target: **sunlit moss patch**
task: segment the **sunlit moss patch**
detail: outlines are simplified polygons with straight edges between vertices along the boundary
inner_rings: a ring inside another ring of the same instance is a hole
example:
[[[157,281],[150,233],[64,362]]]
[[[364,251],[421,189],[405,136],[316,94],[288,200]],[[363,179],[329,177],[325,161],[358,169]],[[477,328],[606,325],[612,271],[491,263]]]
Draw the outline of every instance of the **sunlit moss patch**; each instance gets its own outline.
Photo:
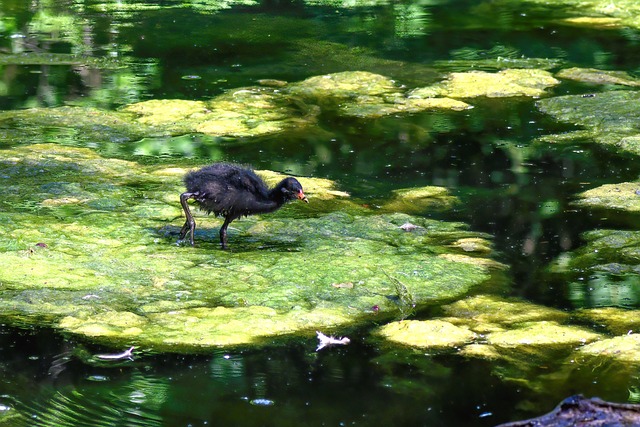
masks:
[[[276,133],[303,123],[302,118],[306,114],[271,88],[249,87],[230,91],[207,102],[178,100],[152,100],[130,105],[124,108],[124,111],[135,113],[139,115],[137,122],[153,126],[175,134],[180,133],[199,132],[207,134],[223,136],[252,136]]]
[[[606,360],[614,360],[619,362],[632,363],[637,367],[640,362],[640,334],[635,333],[602,340],[583,347],[579,351],[580,357],[590,359],[595,358],[594,363],[602,363]]]
[[[330,181],[301,177],[311,203],[292,203],[272,214],[235,221],[229,229],[231,250],[220,251],[218,236],[219,219],[197,214],[196,247],[175,244],[184,219],[178,197],[183,188],[182,177],[186,170],[171,166],[145,166],[132,162],[104,158],[87,149],[48,144],[23,146],[1,152],[3,172],[0,194],[3,206],[0,216],[4,227],[0,243],[0,264],[15,266],[0,270],[0,316],[6,323],[50,326],[110,345],[140,345],[162,351],[199,352],[216,346],[261,344],[282,337],[340,327],[407,317],[420,308],[454,299],[491,280],[495,266],[485,264],[489,254],[479,250],[466,263],[443,256],[470,253],[455,245],[462,239],[488,239],[471,231],[463,224],[438,221],[396,213],[377,214],[356,205]],[[282,177],[272,172],[261,171],[270,183]],[[409,233],[400,226],[409,222],[422,231]]]
[[[636,86],[640,86],[640,80],[634,78],[627,73],[622,71],[609,71],[590,68],[574,68],[576,67],[562,70],[555,75],[559,78],[572,80],[586,83],[602,85],[620,85],[636,87]]]
[[[309,103],[316,103],[329,113],[347,116],[366,118],[375,118],[400,113],[413,113],[429,110],[444,110],[461,111],[472,107],[461,101],[443,97],[426,99],[416,96],[409,96],[400,85],[388,77],[373,73],[361,71],[349,71],[312,77],[290,85],[287,90],[292,96],[304,99]]]
[[[387,324],[377,329],[375,334],[380,336],[392,342],[400,343],[414,347],[427,348],[443,348],[460,346],[472,341],[478,336],[475,333],[465,328],[456,326],[445,321],[439,320],[427,320],[423,321],[409,320],[405,320]]]
[[[623,24],[621,18],[607,17],[593,17],[584,16],[578,17],[567,18],[561,21],[566,24],[573,26],[594,28],[598,29],[607,28],[620,28]]]
[[[374,335],[387,341],[412,347],[446,350],[454,348],[466,357],[472,357],[492,360],[501,359],[506,362],[515,362],[522,368],[543,358],[551,350],[570,352],[576,345],[583,345],[601,338],[601,335],[586,328],[567,324],[570,319],[569,313],[516,299],[508,299],[487,295],[476,295],[442,306],[443,315],[437,318],[421,321],[404,321],[387,324],[375,330]]]
[[[524,96],[529,97],[539,97],[546,94],[546,89],[561,83],[547,71],[535,69],[508,69],[493,73],[478,71],[473,71],[461,73],[451,73],[446,81],[429,87],[414,89],[409,96],[413,98],[428,98],[442,96],[453,98],[473,98],[482,96],[491,98]]]
[[[56,142],[62,135],[65,140],[125,142],[137,140],[150,131],[147,127],[134,123],[132,115],[128,113],[110,111],[87,107],[70,107],[66,106],[54,108],[35,108],[23,110],[16,110],[0,112],[0,128],[18,129],[22,133],[23,142],[31,142],[31,131],[36,141],[48,140]]]
[[[455,196],[452,196],[446,188],[434,186],[427,186],[414,188],[399,189],[392,191],[392,197],[389,201],[382,205],[383,210],[395,212],[402,212],[416,214],[423,213],[429,210],[449,210],[459,202]]]
[[[592,308],[580,310],[575,313],[575,317],[583,321],[603,326],[614,335],[623,335],[635,332],[640,332],[640,317],[637,310],[633,310],[616,307],[602,307],[598,308]]]
[[[487,340],[488,344],[498,347],[516,347],[528,345],[547,346],[567,346],[583,344],[594,341],[600,337],[600,335],[589,330],[573,326],[560,325],[553,322],[541,321],[519,328],[502,331],[493,332],[487,335]]]
[[[449,320],[454,323],[468,325],[474,330],[480,332],[501,331],[517,324],[524,324],[533,322],[546,321],[562,322],[568,320],[568,314],[563,311],[515,299],[510,300],[488,295],[479,295],[458,301],[443,307],[444,312]]]
[[[640,110],[639,106],[640,94],[635,91],[611,91],[594,94],[562,96],[544,99],[537,102],[538,108],[543,112],[550,115],[560,121],[584,127],[586,131],[576,135],[577,140],[583,140],[586,136],[593,141],[607,145],[616,150],[621,150],[640,155]]]
[[[606,184],[578,194],[578,198],[575,203],[576,205],[604,210],[610,210],[623,211],[631,213],[640,213],[640,182],[626,182],[615,184]]]

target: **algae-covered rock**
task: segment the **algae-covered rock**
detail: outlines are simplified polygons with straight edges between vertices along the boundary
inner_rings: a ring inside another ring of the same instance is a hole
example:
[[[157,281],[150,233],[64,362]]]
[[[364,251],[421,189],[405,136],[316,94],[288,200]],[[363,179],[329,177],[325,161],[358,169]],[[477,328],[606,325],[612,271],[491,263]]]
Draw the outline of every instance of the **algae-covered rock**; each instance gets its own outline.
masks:
[[[635,105],[640,97],[640,93],[633,91],[613,91],[595,94],[591,96],[571,95],[549,98],[538,101],[537,105],[541,111],[551,115],[560,120],[570,123],[589,127],[597,125],[600,129],[619,128],[623,131],[634,129],[639,129],[637,120],[640,115],[640,109]]]
[[[615,149],[629,152],[635,154],[640,154],[640,140],[638,136],[640,132],[640,93],[633,91],[613,91],[588,95],[572,95],[549,98],[538,101],[537,105],[540,110],[560,121],[584,127],[588,132],[575,135],[577,140],[584,140],[586,136],[593,141],[611,146]]]
[[[441,320],[426,320],[422,321],[412,320],[404,320],[402,321],[389,323],[377,329],[374,334],[383,338],[389,341],[414,347],[427,348],[448,348],[460,346],[468,343],[474,340],[477,336],[474,332]]]
[[[385,211],[418,214],[431,210],[437,210],[441,211],[450,209],[458,203],[457,197],[451,195],[449,191],[444,187],[430,186],[422,187],[401,189],[397,189],[392,192],[392,198],[380,207]]]
[[[469,325],[475,331],[479,332],[500,331],[513,327],[513,325],[544,321],[562,322],[568,320],[568,314],[560,310],[547,307],[516,299],[506,299],[489,295],[478,295],[461,300],[443,307],[444,313],[448,316],[447,320],[457,324]]]
[[[302,126],[313,122],[314,118],[313,110],[299,109],[301,104],[296,104],[279,93],[277,89],[269,87],[248,87],[231,90],[208,101],[162,100],[149,100],[124,107],[124,111],[139,114],[137,122],[162,129],[173,134],[180,133],[198,132],[210,135],[240,137],[266,135],[280,132],[298,126]]]
[[[602,85],[620,85],[636,87],[636,86],[640,86],[640,80],[634,78],[627,73],[622,71],[609,71],[590,68],[580,68],[574,67],[561,70],[555,76],[559,78],[572,80],[586,83]]]
[[[438,96],[444,96],[452,98],[471,98],[483,96],[491,98],[502,97],[516,97],[520,96],[533,97],[539,97],[546,94],[546,89],[560,83],[547,71],[535,69],[508,69],[493,73],[478,71],[473,71],[461,73],[451,73],[448,79],[441,83],[432,86],[413,90],[409,96],[413,98],[428,98]]]
[[[137,122],[155,127],[170,128],[176,131],[180,131],[186,133],[193,130],[193,125],[189,123],[190,119],[203,116],[207,111],[207,105],[201,101],[175,100],[163,100],[157,99],[131,104],[123,108],[123,111],[139,115]]]
[[[14,138],[27,142],[56,139],[62,137],[71,140],[121,142],[134,141],[149,133],[149,129],[134,122],[131,114],[124,112],[116,112],[87,107],[72,107],[67,106],[54,108],[37,108],[7,111],[0,112],[0,129],[5,129],[9,132],[14,130],[19,133]]]
[[[599,308],[594,308],[579,310],[574,315],[577,319],[604,327],[613,334],[618,335],[623,335],[629,333],[640,331],[640,313],[636,310],[613,307],[603,307]]]
[[[346,100],[353,99],[359,96],[383,96],[395,95],[400,93],[400,89],[392,79],[378,74],[362,71],[350,71],[310,77],[302,81],[289,86],[289,92],[293,94],[317,101],[321,101],[324,99],[339,99]]]
[[[472,108],[472,106],[464,102],[449,98],[430,98],[426,99],[398,97],[393,99],[388,102],[375,98],[370,98],[362,97],[351,103],[346,103],[340,106],[339,113],[344,116],[349,116],[367,118],[376,118],[399,113],[415,113],[430,110],[441,110],[460,111]]]
[[[175,245],[184,218],[179,203],[184,170],[171,165],[145,166],[133,162],[103,158],[86,149],[47,144],[5,149],[0,154],[3,173],[0,177],[0,199],[4,201],[0,219],[4,225],[0,243],[0,264],[13,267],[0,269],[0,318],[8,324],[49,326],[113,346],[137,345],[161,351],[198,352],[225,345],[259,345],[297,335],[405,317],[415,310],[462,296],[490,280],[495,266],[485,264],[486,253],[464,261],[443,256],[462,252],[453,244],[461,239],[487,238],[467,230],[464,224],[438,221],[396,213],[376,214],[344,205],[338,213],[322,203],[349,199],[330,182],[308,178],[303,181],[310,194],[310,204],[292,203],[275,213],[235,221],[228,232],[233,235],[231,251],[219,250],[218,219],[197,215],[196,247]],[[406,233],[400,225],[414,223],[424,233]],[[308,211],[316,193],[319,209]]]
[[[576,205],[601,210],[606,210],[623,211],[629,213],[640,213],[640,182],[625,182],[617,184],[606,184],[578,194],[578,198],[575,202]]]
[[[414,96],[407,96],[402,89],[394,80],[378,74],[361,71],[349,71],[319,76],[315,76],[288,86],[287,92],[293,96],[303,98],[306,102],[320,105],[323,109],[330,112],[335,110],[338,115],[365,118],[376,118],[398,113],[414,113],[429,110],[444,110],[461,111],[472,107],[463,102],[449,98],[438,98],[424,99]]]
[[[544,346],[553,345],[562,346],[584,344],[600,338],[599,334],[590,331],[579,327],[574,326],[560,325],[554,322],[541,321],[519,328],[504,331],[500,331],[489,333],[486,337],[488,344],[498,347],[517,347],[526,345],[529,346]]]
[[[606,17],[580,16],[582,17],[573,17],[564,19],[559,22],[572,26],[585,27],[598,29],[615,28],[623,27],[622,18]]]
[[[635,333],[603,340],[590,344],[579,349],[579,355],[583,357],[589,356],[597,358],[600,364],[603,360],[610,359],[620,362],[631,363],[637,366],[640,362],[640,334]]]
[[[586,232],[581,235],[585,245],[564,255],[552,265],[552,272],[565,272],[578,269],[583,270],[595,269],[604,272],[624,274],[634,273],[640,263],[640,231],[599,229]]]
[[[570,25],[580,25],[594,28],[611,27],[623,27],[640,28],[640,21],[637,16],[640,16],[640,5],[634,0],[617,0],[614,2],[607,0],[557,0],[552,3],[556,6],[568,8],[571,12],[572,16],[561,21]],[[538,3],[546,6],[550,4],[549,0],[531,0],[530,3]]]

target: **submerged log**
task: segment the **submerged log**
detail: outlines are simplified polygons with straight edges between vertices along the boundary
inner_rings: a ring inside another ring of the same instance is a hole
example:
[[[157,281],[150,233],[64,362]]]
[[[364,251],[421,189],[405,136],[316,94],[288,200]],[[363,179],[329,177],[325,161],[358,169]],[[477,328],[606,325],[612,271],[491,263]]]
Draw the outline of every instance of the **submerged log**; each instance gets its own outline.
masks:
[[[551,412],[540,417],[533,419],[502,424],[496,427],[583,427],[626,426],[640,426],[640,405],[607,402],[597,398],[586,398],[581,395],[576,395],[565,399]]]

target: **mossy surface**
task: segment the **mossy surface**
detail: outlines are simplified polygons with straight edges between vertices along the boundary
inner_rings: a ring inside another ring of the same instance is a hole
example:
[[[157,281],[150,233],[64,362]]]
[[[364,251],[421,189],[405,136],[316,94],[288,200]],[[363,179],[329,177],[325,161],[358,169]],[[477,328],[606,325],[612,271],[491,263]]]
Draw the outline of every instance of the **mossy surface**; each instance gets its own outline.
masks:
[[[49,326],[110,345],[137,345],[161,351],[200,352],[216,346],[263,344],[279,337],[405,317],[418,308],[456,299],[489,280],[492,270],[499,266],[483,252],[471,253],[454,244],[462,239],[479,239],[480,244],[491,247],[486,236],[468,231],[463,224],[431,220],[398,213],[375,214],[349,201],[349,196],[325,180],[302,179],[310,204],[292,203],[273,214],[234,221],[229,231],[230,251],[219,250],[218,229],[221,221],[197,214],[196,247],[176,245],[177,235],[184,219],[178,199],[185,169],[168,166],[144,166],[128,161],[103,158],[90,150],[49,144],[35,144],[2,151],[3,181],[0,191],[4,207],[0,215],[5,231],[0,241],[0,264],[13,267],[0,270],[0,317],[7,323]],[[414,223],[422,232],[405,232],[400,225]],[[270,182],[282,177],[274,173],[262,172]]]
[[[616,0],[614,3],[609,0],[558,0],[552,3],[557,7],[565,7],[573,15],[560,21],[570,25],[577,25],[595,28],[620,28],[625,27],[640,28],[640,5],[634,0]],[[530,0],[529,3],[540,3],[546,5],[551,3],[546,0]]]
[[[482,96],[491,98],[504,97],[517,97],[521,96],[532,97],[539,97],[546,94],[546,89],[561,83],[551,75],[548,71],[536,69],[507,69],[494,73],[479,71],[472,71],[461,73],[451,73],[447,80],[432,86],[413,90],[410,95],[411,97],[424,98],[439,96],[454,98],[473,98]]]
[[[601,210],[623,211],[623,212],[636,214],[640,213],[640,182],[625,182],[616,184],[606,184],[578,194],[578,198],[575,203],[576,205]]]
[[[579,369],[588,368],[603,375],[615,375],[624,378],[636,372],[640,363],[639,352],[639,334],[633,333],[638,326],[635,311],[610,308],[580,310],[575,314],[511,298],[507,299],[491,295],[474,295],[441,307],[440,315],[431,319],[392,322],[374,330],[373,341],[381,342],[384,355],[379,358],[380,362],[392,365],[400,352],[411,365],[419,366],[424,358],[424,351],[447,353],[455,352],[462,357],[490,361],[493,373],[505,381],[538,393],[543,393],[550,388],[565,386]],[[606,326],[605,332],[601,326]]]
[[[640,110],[639,106],[640,94],[635,91],[610,91],[595,94],[559,96],[538,101],[537,105],[540,110],[560,121],[583,127],[584,131],[574,134],[556,137],[545,137],[542,141],[552,141],[557,140],[572,141],[589,140],[610,146],[614,150],[620,150],[635,154],[640,154]]]
[[[393,114],[404,113],[413,113],[429,110],[444,110],[461,111],[472,107],[464,102],[444,97],[431,97],[427,99],[405,92],[403,88],[393,80],[385,76],[373,73],[360,71],[350,71],[317,76],[292,84],[287,88],[287,92],[293,96],[304,99],[306,103],[315,104],[330,113],[349,117],[376,118]]]
[[[615,307],[601,307],[599,308],[592,308],[580,310],[575,313],[576,318],[583,321],[603,326],[612,334],[617,335],[623,335],[640,331],[640,317],[636,311],[632,310]]]
[[[464,345],[472,341],[477,338],[476,334],[468,329],[456,326],[448,322],[440,320],[428,320],[422,321],[410,320],[389,323],[381,327],[376,331],[376,335],[385,338],[390,341],[421,348],[445,348]]]
[[[591,68],[583,68],[573,67],[564,69],[556,74],[557,78],[572,80],[580,82],[598,85],[619,85],[635,87],[640,86],[640,80],[633,77],[626,72],[602,70]]]
[[[415,347],[432,348],[460,347],[463,354],[470,356],[495,358],[507,348],[517,351],[536,351],[541,358],[551,346],[568,349],[575,345],[593,341],[600,338],[599,334],[576,326],[563,324],[569,320],[569,315],[563,311],[513,299],[507,299],[486,295],[472,296],[442,307],[445,316],[435,319],[422,321],[398,322],[380,327],[375,333],[388,340]]]

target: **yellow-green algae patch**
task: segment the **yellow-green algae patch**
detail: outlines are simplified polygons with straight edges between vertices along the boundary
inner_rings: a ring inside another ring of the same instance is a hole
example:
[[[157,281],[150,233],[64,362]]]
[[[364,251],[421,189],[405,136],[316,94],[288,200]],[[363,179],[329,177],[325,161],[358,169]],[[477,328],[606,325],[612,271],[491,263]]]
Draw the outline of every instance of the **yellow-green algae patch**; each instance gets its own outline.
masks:
[[[580,310],[575,313],[575,317],[579,320],[585,321],[607,329],[611,333],[617,335],[621,335],[640,332],[640,316],[637,310],[626,309],[615,307],[600,307]]]
[[[293,94],[316,100],[327,98],[353,99],[358,96],[379,96],[396,94],[400,92],[399,88],[393,80],[387,77],[374,73],[362,71],[349,71],[310,77],[303,81],[291,84],[288,89]]]
[[[608,17],[589,17],[585,16],[583,17],[577,17],[567,18],[560,21],[561,22],[573,26],[586,27],[600,29],[615,28],[619,28],[623,26],[622,19],[618,18]]]
[[[348,71],[319,76],[315,76],[288,86],[286,92],[295,98],[304,99],[307,103],[320,105],[324,110],[332,111],[336,109],[337,115],[366,118],[376,118],[399,113],[413,113],[429,110],[442,110],[461,111],[472,107],[461,101],[448,98],[436,98],[424,99],[408,94],[393,80],[385,76],[369,72],[359,71]]]
[[[129,105],[122,111],[138,114],[137,122],[167,131],[173,134],[195,132],[219,136],[245,137],[271,134],[295,127],[304,126],[314,121],[314,115],[280,94],[276,89],[263,87],[246,87],[231,90],[208,101],[164,100],[151,100]]]
[[[490,295],[476,295],[442,307],[447,319],[456,324],[468,325],[472,329],[479,332],[501,331],[511,327],[516,324],[522,324],[543,321],[554,321],[559,322],[566,321],[569,315],[563,311],[516,299],[506,299]]]
[[[585,358],[587,357],[596,359],[597,362],[602,363],[608,359],[620,362],[631,363],[637,366],[640,362],[640,334],[634,333],[615,337],[599,341],[580,348],[578,352],[581,357]]]
[[[364,71],[352,71],[313,77],[281,87],[257,86],[235,88],[208,100],[196,101],[173,99],[157,99],[130,104],[117,111],[112,111],[83,107],[38,108],[0,113],[0,127],[13,142],[40,142],[58,139],[86,142],[102,145],[138,141],[137,146],[152,152],[154,138],[200,133],[219,138],[237,138],[267,136],[288,132],[322,131],[317,124],[317,117],[322,114],[368,118],[375,118],[393,114],[406,114],[429,110],[444,110],[459,111],[472,107],[462,101],[444,97],[425,99],[407,94],[405,89],[388,77]]]
[[[207,105],[201,101],[177,100],[151,100],[137,103],[126,106],[123,111],[135,114],[139,116],[136,120],[139,123],[158,128],[170,129],[175,133],[184,133],[193,132],[195,126],[193,124],[207,112]]]
[[[574,326],[560,325],[554,322],[540,321],[519,328],[489,333],[486,337],[488,344],[498,347],[517,347],[526,345],[545,346],[555,345],[562,346],[570,346],[588,343],[600,338],[600,335],[589,330]]]
[[[382,210],[390,212],[401,212],[413,214],[419,214],[424,213],[430,210],[447,210],[452,208],[459,202],[458,199],[450,194],[449,190],[443,187],[431,186],[409,188],[393,190],[391,199],[381,206]]]
[[[15,140],[22,140],[30,142],[33,140],[40,141],[44,139],[55,140],[60,137],[70,140],[121,142],[134,141],[150,133],[148,127],[135,123],[133,115],[125,112],[111,111],[88,107],[79,107],[66,106],[53,108],[36,108],[0,112],[0,129],[7,129],[8,135],[13,135]]]
[[[432,86],[415,89],[410,94],[410,98],[428,98],[442,96],[453,98],[473,98],[482,96],[491,98],[502,97],[516,97],[520,96],[533,97],[540,97],[546,94],[546,89],[561,83],[547,71],[535,69],[507,69],[494,73],[479,71],[473,71],[461,73],[451,73],[447,80]]]
[[[630,213],[640,213],[640,182],[624,182],[616,184],[606,184],[586,191],[578,194],[578,199],[575,201],[575,205],[603,210],[611,210],[624,211]]]
[[[163,351],[200,352],[220,345],[261,345],[277,338],[376,322],[403,317],[416,309],[458,298],[494,278],[494,266],[487,265],[488,254],[474,252],[474,262],[461,262],[444,257],[469,254],[453,244],[461,239],[488,238],[469,231],[464,224],[438,221],[396,213],[375,214],[345,203],[337,213],[332,200],[349,200],[348,196],[326,180],[303,179],[310,196],[310,205],[292,202],[273,214],[236,220],[229,229],[230,251],[219,250],[218,232],[221,220],[197,214],[196,247],[175,245],[184,218],[179,205],[183,170],[172,165],[144,166],[133,162],[103,158],[86,149],[45,144],[3,150],[0,155],[3,172],[0,181],[1,219],[4,231],[0,239],[0,264],[13,267],[0,269],[0,319],[9,324],[49,326],[113,346],[136,345]],[[422,231],[407,233],[400,226],[410,222]],[[318,207],[308,211],[315,198]]]
[[[620,85],[636,87],[636,86],[640,86],[640,80],[634,78],[627,73],[622,71],[616,71],[602,70],[590,68],[582,68],[574,67],[561,70],[555,76],[559,78],[572,80],[586,83],[604,85]]]
[[[606,145],[614,150],[640,154],[640,94],[636,91],[611,91],[594,94],[592,96],[574,95],[562,96],[549,98],[538,101],[536,105],[543,112],[562,122],[581,126],[585,129],[577,133],[552,138],[548,136],[541,140],[566,141],[593,141]]]
[[[638,263],[640,256],[640,231],[599,229],[583,233],[581,237],[586,243],[582,247],[564,254],[553,263],[550,268],[553,273],[563,273],[571,271],[578,271],[582,273],[589,271],[621,275],[629,278],[635,283],[635,277],[640,270]],[[594,274],[593,279],[598,278]]]
[[[596,28],[618,24],[619,27],[625,27],[640,28],[640,6],[636,0],[618,0],[614,1],[606,0],[558,0],[552,3],[557,6],[563,6],[569,8],[574,16],[563,21],[572,25],[579,24]],[[531,0],[530,3],[540,3],[546,6],[550,3],[548,0]]]
[[[487,240],[480,238],[461,238],[452,244],[453,247],[460,248],[465,252],[480,253],[490,253],[493,249]]]
[[[389,345],[400,344],[409,348],[448,351],[454,350],[461,356],[495,361],[496,375],[518,382],[524,377],[529,377],[530,373],[523,373],[537,370],[542,365],[550,363],[556,358],[563,358],[575,353],[576,348],[604,338],[604,336],[584,327],[568,324],[571,319],[569,314],[562,311],[515,299],[506,299],[491,295],[475,295],[441,307],[442,315],[429,320],[392,322],[374,330],[374,338],[383,340]],[[522,383],[523,386],[537,386]]]
[[[426,320],[422,321],[412,320],[404,320],[402,321],[389,323],[377,329],[374,334],[384,338],[389,341],[420,348],[447,348],[461,346],[474,340],[477,336],[475,333],[465,328],[456,326],[448,322],[440,320]]]

